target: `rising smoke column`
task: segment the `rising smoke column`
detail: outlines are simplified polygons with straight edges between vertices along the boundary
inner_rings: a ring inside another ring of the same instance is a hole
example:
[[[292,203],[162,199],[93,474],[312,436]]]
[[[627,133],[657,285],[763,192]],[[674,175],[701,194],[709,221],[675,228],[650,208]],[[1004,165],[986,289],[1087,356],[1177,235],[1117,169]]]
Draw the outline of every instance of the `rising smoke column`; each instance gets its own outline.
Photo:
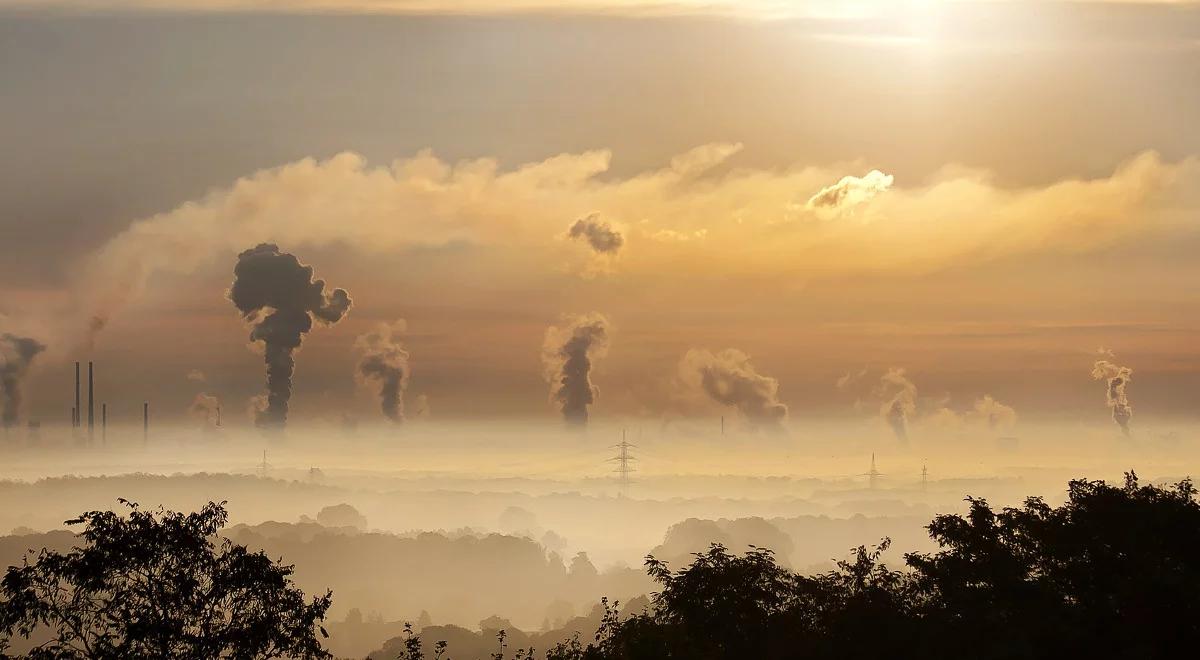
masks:
[[[47,348],[35,339],[4,333],[0,335],[0,389],[3,395],[3,403],[0,412],[0,420],[5,428],[10,428],[17,423],[22,402],[22,389],[23,381],[35,356]]]
[[[376,383],[379,389],[381,410],[388,419],[398,423],[404,421],[404,411],[403,396],[407,387],[410,373],[409,364],[409,354],[402,345],[401,339],[406,329],[406,321],[400,320],[392,324],[381,324],[373,331],[360,336],[356,339],[355,346],[363,354],[357,366],[357,373],[362,379]]]
[[[606,355],[611,327],[606,317],[595,312],[568,319],[562,326],[553,326],[547,329],[543,346],[542,357],[545,378],[550,384],[550,400],[559,404],[564,420],[571,425],[586,426],[588,419],[588,408],[599,394],[590,377],[593,361]]]
[[[782,425],[788,414],[788,407],[778,400],[779,383],[776,379],[758,373],[747,354],[735,349],[728,349],[713,353],[707,350],[691,349],[683,357],[680,364],[680,371],[685,381],[697,385],[711,399],[723,405],[734,407],[743,418],[755,427],[771,430],[782,430]]]
[[[286,424],[294,367],[294,352],[300,347],[303,335],[312,329],[313,318],[331,325],[343,318],[352,303],[347,291],[339,288],[326,292],[324,280],[314,280],[312,267],[301,264],[294,255],[282,253],[276,245],[264,243],[241,253],[234,270],[235,280],[229,292],[229,298],[246,319],[253,323],[250,340],[264,342],[267,371],[266,404],[256,412],[255,423],[262,427],[281,427]]]
[[[1112,413],[1113,420],[1118,424],[1125,435],[1130,433],[1129,423],[1133,413],[1133,409],[1129,402],[1126,389],[1132,375],[1132,369],[1117,365],[1107,360],[1099,360],[1094,363],[1092,374],[1094,380],[1107,380],[1106,402]]]
[[[892,429],[898,440],[905,443],[908,439],[907,430],[909,416],[916,411],[916,386],[906,377],[904,368],[898,368],[892,367],[881,378],[878,392],[884,399],[880,409],[880,414]]]

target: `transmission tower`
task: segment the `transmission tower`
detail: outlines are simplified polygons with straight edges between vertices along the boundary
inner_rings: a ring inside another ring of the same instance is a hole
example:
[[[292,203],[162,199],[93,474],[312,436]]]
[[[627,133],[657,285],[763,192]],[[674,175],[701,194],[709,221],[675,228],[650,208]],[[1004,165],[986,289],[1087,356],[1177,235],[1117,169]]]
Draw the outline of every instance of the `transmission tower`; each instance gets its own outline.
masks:
[[[269,470],[271,466],[267,461],[267,451],[263,450],[262,460],[259,466],[259,474],[261,478],[266,478]]]
[[[926,491],[928,483],[928,474],[927,465],[923,463],[921,474],[921,483],[922,491]]]
[[[637,446],[627,442],[625,438],[625,431],[622,430],[622,442],[611,447],[619,450],[618,454],[607,461],[617,463],[613,470],[618,477],[620,488],[620,495],[623,497],[627,495],[628,488],[631,482],[630,474],[638,470],[630,464],[638,460],[628,451]]]
[[[859,476],[867,476],[868,480],[869,488],[873,490],[876,488],[880,477],[885,476],[876,469],[875,455],[873,452],[871,456],[870,471]]]

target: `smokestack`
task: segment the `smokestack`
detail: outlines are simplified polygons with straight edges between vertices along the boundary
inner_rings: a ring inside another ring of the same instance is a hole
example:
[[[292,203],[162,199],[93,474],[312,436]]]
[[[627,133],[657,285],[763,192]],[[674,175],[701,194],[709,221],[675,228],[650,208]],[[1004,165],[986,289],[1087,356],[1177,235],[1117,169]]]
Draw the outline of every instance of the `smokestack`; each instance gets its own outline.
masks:
[[[143,407],[143,435],[144,445],[148,445],[148,419],[149,421],[148,412],[148,402],[144,402]]]
[[[219,405],[216,409],[216,427],[220,428],[222,424],[221,419],[221,408]]]
[[[106,447],[107,441],[107,404],[102,402],[101,417],[102,438],[102,442]]]
[[[73,426],[77,428],[80,426],[80,412],[81,408],[80,393],[80,362],[76,361],[75,364],[75,402],[73,420]]]
[[[88,398],[88,436],[89,444],[93,443],[94,437],[94,375],[93,362],[89,361]]]

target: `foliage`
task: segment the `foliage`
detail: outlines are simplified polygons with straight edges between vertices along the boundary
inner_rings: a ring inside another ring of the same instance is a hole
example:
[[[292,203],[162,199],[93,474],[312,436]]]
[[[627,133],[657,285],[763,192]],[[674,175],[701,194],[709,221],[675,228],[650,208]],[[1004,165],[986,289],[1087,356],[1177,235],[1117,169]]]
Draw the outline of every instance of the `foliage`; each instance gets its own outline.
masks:
[[[290,581],[293,569],[224,539],[212,539],[228,520],[224,504],[209,503],[198,512],[186,514],[162,510],[146,511],[122,499],[129,510],[125,516],[109,511],[90,511],[66,523],[85,526],[79,537],[83,544],[64,554],[43,549],[32,563],[27,556],[21,566],[10,567],[0,584],[0,651],[7,648],[14,637],[50,638],[27,654],[32,658],[328,658],[316,634],[331,602],[331,592],[310,600]]]
[[[1200,504],[1190,480],[1168,487],[1141,485],[1131,472],[1122,487],[1084,480],[1070,482],[1065,504],[1054,508],[1039,498],[1029,498],[1022,507],[992,510],[984,500],[970,499],[966,515],[938,515],[927,528],[941,549],[935,553],[906,555],[907,571],[892,571],[879,561],[887,540],[874,549],[861,547],[829,573],[802,577],[779,566],[770,551],[753,547],[740,557],[716,543],[679,572],[648,556],[646,570],[661,587],[648,611],[620,619],[616,606],[604,601],[605,615],[593,642],[583,646],[576,637],[547,651],[546,660],[732,660],[900,658],[963,659],[1102,657],[1138,659],[1175,658],[1175,648],[1196,648],[1200,640]]]

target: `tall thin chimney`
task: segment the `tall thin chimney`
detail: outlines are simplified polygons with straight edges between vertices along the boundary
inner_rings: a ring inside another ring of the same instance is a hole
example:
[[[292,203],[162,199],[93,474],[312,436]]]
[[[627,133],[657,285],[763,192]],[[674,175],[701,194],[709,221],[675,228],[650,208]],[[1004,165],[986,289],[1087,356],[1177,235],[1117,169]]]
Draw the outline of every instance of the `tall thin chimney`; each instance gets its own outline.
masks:
[[[94,375],[93,362],[89,360],[88,401],[88,436],[89,444],[93,442],[94,438]]]
[[[74,407],[75,413],[73,423],[74,427],[79,427],[80,423],[80,413],[81,409],[80,392],[80,362],[76,361],[75,364],[75,409]]]
[[[143,407],[143,436],[144,444],[148,444],[148,423],[149,419],[148,414],[148,409],[149,405],[148,402],[144,402]]]
[[[218,405],[216,409],[216,427],[221,427],[221,407]]]

